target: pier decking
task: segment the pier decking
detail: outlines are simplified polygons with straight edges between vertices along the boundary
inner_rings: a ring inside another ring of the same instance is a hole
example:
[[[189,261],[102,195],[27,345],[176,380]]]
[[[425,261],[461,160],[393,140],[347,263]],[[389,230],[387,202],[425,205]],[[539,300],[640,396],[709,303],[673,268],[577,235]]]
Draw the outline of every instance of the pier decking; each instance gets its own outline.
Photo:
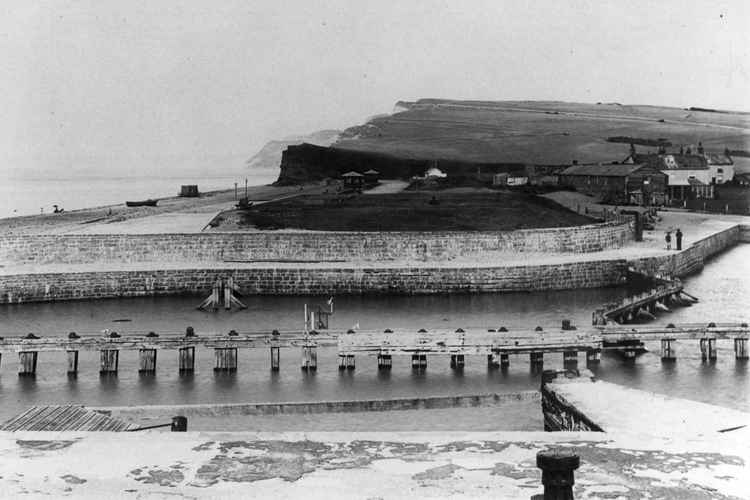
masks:
[[[100,351],[100,374],[117,374],[120,351],[139,351],[139,372],[152,374],[157,370],[157,351],[178,350],[179,372],[194,372],[196,348],[214,349],[215,370],[232,372],[238,369],[237,349],[269,349],[272,371],[280,370],[280,349],[300,348],[301,354],[301,369],[317,370],[317,347],[321,345],[337,345],[340,369],[355,369],[355,357],[359,355],[378,356],[378,369],[389,370],[392,366],[392,356],[411,356],[413,369],[426,369],[428,355],[451,355],[451,368],[462,369],[467,355],[486,355],[489,367],[510,365],[510,355],[528,354],[533,369],[542,369],[545,354],[562,353],[565,367],[572,368],[577,366],[579,352],[585,352],[587,364],[598,364],[601,351],[612,350],[621,352],[626,359],[635,359],[643,341],[660,341],[663,360],[674,360],[674,342],[698,340],[701,356],[708,361],[717,358],[716,340],[734,340],[735,357],[739,360],[748,359],[748,341],[750,329],[746,323],[671,324],[664,326],[643,326],[600,325],[578,330],[565,321],[562,328],[507,329],[503,327],[495,328],[442,329],[413,331],[402,329],[378,331],[329,330],[324,333],[296,331],[250,332],[241,333],[233,330],[225,334],[197,334],[189,327],[185,334],[169,333],[130,333],[102,335],[79,335],[72,333],[65,337],[38,337],[34,335],[0,338],[0,362],[4,353],[18,353],[19,375],[32,375],[36,373],[39,352],[65,352],[68,360],[68,374],[78,374],[78,351]]]

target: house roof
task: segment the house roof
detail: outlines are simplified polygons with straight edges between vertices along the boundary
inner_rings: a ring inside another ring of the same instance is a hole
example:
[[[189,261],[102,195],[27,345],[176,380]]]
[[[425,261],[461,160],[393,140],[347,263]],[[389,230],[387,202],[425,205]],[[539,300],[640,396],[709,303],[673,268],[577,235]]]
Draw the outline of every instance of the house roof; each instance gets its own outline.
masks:
[[[561,175],[574,176],[596,176],[619,177],[624,177],[631,174],[644,166],[643,164],[637,163],[635,164],[616,164],[574,165],[567,168],[559,174]]]
[[[342,177],[365,177],[363,176],[364,175],[354,171],[350,171],[342,175]]]
[[[708,168],[708,161],[703,155],[671,154],[636,154],[633,159],[637,163],[645,163],[653,166],[659,169],[666,170],[704,170]]]
[[[704,186],[707,185],[703,182],[694,178],[689,178],[687,181],[689,185],[694,186]]]
[[[380,173],[380,172],[374,169],[371,169],[367,171],[366,170],[365,175],[379,175]]]
[[[714,153],[705,153],[704,157],[709,165],[733,165],[734,163],[732,159],[728,156],[724,154]]]

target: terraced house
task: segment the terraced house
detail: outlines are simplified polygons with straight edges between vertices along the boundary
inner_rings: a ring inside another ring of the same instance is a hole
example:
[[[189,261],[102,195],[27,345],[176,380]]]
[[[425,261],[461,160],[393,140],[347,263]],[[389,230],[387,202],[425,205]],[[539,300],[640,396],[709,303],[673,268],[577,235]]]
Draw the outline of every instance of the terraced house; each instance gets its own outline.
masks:
[[[595,196],[603,202],[613,204],[631,204],[649,206],[664,203],[667,180],[667,176],[655,166],[647,163],[637,164],[613,164],[573,165],[559,173],[560,185],[574,188],[579,192]]]

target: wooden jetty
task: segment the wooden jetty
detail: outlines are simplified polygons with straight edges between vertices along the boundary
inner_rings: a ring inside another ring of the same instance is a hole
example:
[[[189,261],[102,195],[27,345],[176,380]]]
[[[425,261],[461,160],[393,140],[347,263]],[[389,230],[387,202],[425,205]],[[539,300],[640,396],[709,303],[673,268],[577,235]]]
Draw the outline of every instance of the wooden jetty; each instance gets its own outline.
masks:
[[[302,370],[313,371],[318,368],[317,347],[323,345],[337,345],[340,370],[354,370],[356,355],[378,356],[378,369],[391,370],[393,356],[411,356],[413,369],[426,369],[428,356],[440,355],[449,356],[452,369],[462,369],[465,365],[467,356],[486,356],[489,367],[509,367],[511,355],[528,355],[532,370],[542,369],[545,354],[562,353],[564,366],[575,368],[579,352],[585,352],[588,365],[599,363],[601,351],[618,351],[627,359],[635,359],[643,341],[661,341],[663,360],[673,360],[675,341],[698,341],[703,359],[713,360],[717,358],[716,340],[733,340],[736,360],[748,360],[748,339],[750,332],[747,323],[717,323],[635,327],[616,325],[601,325],[578,330],[566,320],[561,328],[508,329],[503,327],[497,328],[440,329],[415,331],[404,329],[377,331],[368,330],[295,331],[205,333],[197,334],[189,326],[184,334],[172,333],[137,332],[103,335],[79,335],[72,333],[65,337],[41,337],[34,335],[0,338],[0,361],[4,351],[18,353],[19,375],[32,376],[36,374],[39,352],[66,352],[68,375],[78,374],[78,352],[83,351],[100,351],[100,374],[116,375],[121,351],[138,351],[140,372],[145,374],[156,373],[158,350],[177,350],[180,374],[194,372],[197,348],[214,349],[215,371],[232,372],[238,369],[238,349],[269,349],[272,371],[280,370],[281,349],[300,349]]]

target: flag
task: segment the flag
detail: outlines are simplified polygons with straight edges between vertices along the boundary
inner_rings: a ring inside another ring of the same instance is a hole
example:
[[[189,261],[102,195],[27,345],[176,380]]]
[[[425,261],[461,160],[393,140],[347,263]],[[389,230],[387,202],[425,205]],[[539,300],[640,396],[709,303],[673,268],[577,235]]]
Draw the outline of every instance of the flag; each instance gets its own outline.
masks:
[[[332,307],[333,305],[334,297],[332,296],[328,299],[327,304]]]

